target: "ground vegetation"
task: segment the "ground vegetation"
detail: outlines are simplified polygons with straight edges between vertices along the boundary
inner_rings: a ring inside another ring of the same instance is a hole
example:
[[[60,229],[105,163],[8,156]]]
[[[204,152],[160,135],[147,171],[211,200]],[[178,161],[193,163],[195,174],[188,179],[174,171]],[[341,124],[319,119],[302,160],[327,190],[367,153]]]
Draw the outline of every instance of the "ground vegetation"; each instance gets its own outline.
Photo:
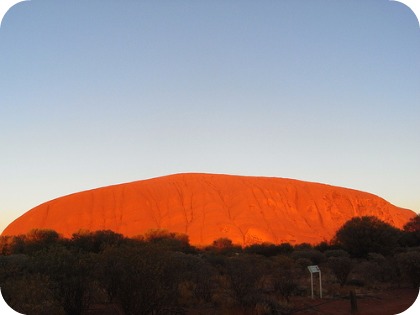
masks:
[[[374,217],[363,217],[350,220],[338,230],[334,240],[315,245],[307,244],[253,244],[243,248],[226,238],[216,239],[210,247],[198,248],[190,245],[187,235],[161,230],[153,230],[132,239],[111,231],[80,231],[65,239],[53,230],[33,230],[24,235],[10,237],[0,236],[0,285],[4,297],[9,305],[18,312],[29,315],[57,314],[62,315],[83,315],[103,314],[256,314],[293,314],[303,307],[297,302],[310,297],[309,265],[318,265],[322,271],[324,297],[331,300],[348,298],[349,289],[359,294],[392,288],[418,288],[420,284],[420,245],[416,239],[418,228],[418,217],[409,222],[403,230],[398,230]]]

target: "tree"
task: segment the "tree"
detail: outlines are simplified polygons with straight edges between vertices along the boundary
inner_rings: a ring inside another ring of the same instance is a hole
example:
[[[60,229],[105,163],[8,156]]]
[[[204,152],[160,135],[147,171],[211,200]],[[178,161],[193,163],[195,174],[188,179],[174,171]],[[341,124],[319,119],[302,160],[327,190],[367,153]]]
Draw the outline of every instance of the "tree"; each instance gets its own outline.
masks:
[[[11,251],[10,248],[12,241],[12,237],[10,236],[0,236],[0,255],[10,255]]]
[[[189,244],[189,239],[188,235],[181,233],[170,232],[164,229],[151,229],[145,233],[144,237],[144,241],[148,242],[154,245],[163,249],[174,251],[180,251],[186,253],[194,252],[194,248]]]
[[[27,241],[47,244],[49,245],[54,243],[58,240],[60,236],[59,235],[55,230],[49,229],[33,229],[28,233],[26,235]]]
[[[21,254],[27,254],[32,255],[37,251],[42,250],[49,247],[54,246],[59,243],[63,240],[57,232],[53,230],[49,229],[33,229],[25,235],[7,236],[0,236],[0,254],[4,255]]]
[[[417,214],[417,215],[413,217],[404,225],[403,230],[407,232],[419,232],[420,230],[420,214]]]
[[[215,248],[220,249],[224,249],[231,248],[233,245],[232,240],[231,240],[228,238],[219,238],[215,240],[214,240],[212,244]]]
[[[207,250],[213,251],[220,254],[231,254],[235,253],[242,252],[242,248],[238,245],[234,245],[232,241],[228,238],[222,238],[224,237],[214,240],[211,246],[207,246],[206,249]]]
[[[373,252],[380,253],[384,255],[390,255],[398,246],[398,240],[402,232],[389,224],[373,216],[364,216],[362,217],[355,217],[346,222],[337,232],[333,242],[341,246],[345,250],[349,252],[354,257],[366,257],[368,253]]]
[[[88,252],[98,253],[108,246],[116,246],[121,244],[124,240],[123,234],[116,233],[110,230],[99,230],[94,232],[86,231],[80,231],[72,235],[71,242],[73,246],[78,250],[82,250]]]
[[[420,246],[420,214],[417,214],[417,215],[413,217],[405,224],[403,228],[404,232],[402,236],[400,241],[403,246],[408,246],[412,247],[416,246]]]

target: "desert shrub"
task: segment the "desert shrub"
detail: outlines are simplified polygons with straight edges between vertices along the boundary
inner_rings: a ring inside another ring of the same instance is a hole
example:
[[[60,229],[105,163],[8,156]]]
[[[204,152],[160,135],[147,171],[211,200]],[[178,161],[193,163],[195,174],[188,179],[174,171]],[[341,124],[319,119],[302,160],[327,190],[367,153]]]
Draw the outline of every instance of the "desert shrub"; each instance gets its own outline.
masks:
[[[227,274],[219,274],[214,277],[215,288],[212,293],[211,300],[212,304],[219,309],[223,309],[230,308],[234,307],[238,303],[235,296],[235,291],[234,293],[231,286],[231,282]]]
[[[420,214],[417,214],[417,215],[413,217],[404,225],[403,230],[407,232],[419,232],[420,230]]]
[[[24,254],[25,252],[25,244],[26,236],[24,235],[19,235],[17,236],[12,236],[10,240],[8,248],[8,253],[6,253],[12,255],[15,254]]]
[[[177,267],[176,272],[179,275],[177,281],[183,284],[184,288],[190,291],[191,298],[198,302],[209,302],[211,299],[211,294],[214,288],[214,283],[213,279],[216,274],[215,269],[204,259],[195,255],[178,252],[171,254],[171,264]]]
[[[140,246],[123,246],[106,248],[100,255],[99,263],[97,267],[99,280],[108,293],[110,300],[119,304],[126,314],[145,314],[158,313],[165,309],[177,308],[178,304],[179,290],[179,286],[185,277],[185,265],[182,258],[178,253],[167,251],[149,244],[143,244]]]
[[[31,231],[26,234],[26,240],[30,242],[36,242],[50,244],[54,243],[58,240],[60,236],[59,235],[56,231],[49,229],[32,229]]]
[[[23,254],[15,254],[17,255],[0,256],[0,288],[2,288],[4,283],[8,281],[9,279],[13,280],[13,279],[25,276],[28,272],[29,266],[30,266],[28,261],[29,257]]]
[[[332,242],[323,241],[322,242],[314,246],[314,249],[318,250],[324,253],[326,251],[333,250],[337,250],[341,248],[336,244],[330,243]]]
[[[259,257],[245,256],[239,256],[237,257],[231,257],[226,260],[226,267],[227,273],[231,282],[231,288],[235,293],[236,299],[241,306],[246,307],[255,306],[255,297],[261,293],[259,282],[267,271],[267,265],[264,260],[257,258]]]
[[[306,271],[308,266],[313,265],[313,263],[310,259],[306,258],[298,258],[295,262],[297,267],[301,269],[299,270]]]
[[[35,252],[61,243],[63,240],[57,232],[53,230],[47,229],[33,229],[24,235],[10,236],[0,236],[0,254],[4,255],[21,254],[27,254],[31,255]]]
[[[293,246],[288,243],[284,243],[277,245],[270,243],[264,243],[260,244],[253,244],[249,246],[245,247],[244,252],[250,254],[255,254],[262,255],[266,257],[269,257],[282,254],[287,254],[293,252]]]
[[[376,263],[369,261],[365,260],[361,260],[356,263],[352,272],[350,276],[350,279],[348,279],[347,284],[349,284],[356,280],[356,281],[360,281],[369,286],[374,286],[375,284],[378,280],[378,266]]]
[[[332,256],[328,260],[328,266],[337,279],[340,285],[344,286],[347,281],[349,275],[353,268],[353,264],[352,260],[348,257],[341,256],[337,257]]]
[[[75,315],[80,314],[89,307],[89,292],[92,276],[94,263],[92,255],[79,252],[71,251],[63,246],[55,246],[38,252],[30,259],[32,271],[32,273],[42,275],[48,277],[49,281],[49,288],[55,298],[60,304],[66,313]]]
[[[277,250],[277,246],[271,243],[264,243],[260,244],[253,244],[249,246],[245,247],[244,252],[250,254],[255,254],[262,255],[266,257],[274,256],[278,254]]]
[[[409,252],[398,254],[396,257],[397,262],[401,272],[403,276],[404,276],[410,281],[414,288],[418,288],[420,285],[420,251],[407,251]]]
[[[384,255],[377,253],[368,253],[367,258],[368,262],[369,261],[375,262],[379,264],[384,264],[386,261],[386,259]]]
[[[329,249],[330,246],[329,245],[326,241],[322,241],[324,242],[320,242],[320,243],[315,245],[314,248],[322,252],[323,252]]]
[[[400,278],[396,264],[394,261],[393,257],[386,257],[380,254],[374,253],[369,253],[367,259],[359,260],[356,261],[353,269],[350,276],[355,279],[363,281],[364,284],[371,287],[377,287],[387,283],[390,284],[395,284],[399,282]],[[350,280],[346,283],[349,284]]]
[[[5,300],[9,306],[19,313],[31,315],[48,315],[53,314],[60,315],[64,315],[65,313],[64,309],[56,299],[51,289],[51,282],[48,276],[37,274],[27,274],[25,275],[11,278],[2,285],[2,293]]]
[[[24,253],[31,254],[35,252],[58,244],[60,240],[60,236],[56,231],[48,229],[33,229],[25,235],[24,244]]]
[[[368,253],[367,257],[368,261],[373,263],[375,264],[373,269],[372,270],[377,281],[384,282],[391,280],[393,277],[394,271],[390,262],[386,257],[381,254],[377,253]]]
[[[294,250],[309,250],[313,249],[313,246],[311,244],[307,243],[299,243],[301,244],[297,244],[294,246]]]
[[[170,232],[164,229],[153,229],[146,232],[144,236],[144,241],[154,245],[155,247],[159,247],[164,250],[179,251],[186,253],[190,253],[196,251],[189,243],[189,239],[188,235],[181,233]]]
[[[326,250],[324,253],[324,254],[327,258],[334,257],[350,257],[349,253],[344,250],[340,249],[336,249],[332,250]]]
[[[117,246],[122,244],[124,240],[123,234],[116,233],[110,230],[100,230],[95,232],[87,231],[79,231],[78,233],[74,233],[70,241],[71,246],[76,249],[87,252],[99,253],[103,249],[108,246]]]
[[[345,223],[337,232],[335,236],[334,242],[340,246],[354,257],[366,257],[369,252],[374,252],[386,255],[392,254],[398,246],[398,241],[401,234],[399,230],[373,216],[366,216],[362,217],[355,217]]]
[[[291,257],[283,255],[278,255],[270,258],[266,263],[266,272],[267,276],[265,278],[267,282],[266,288],[267,292],[273,292],[277,296],[288,302],[291,296],[294,295],[297,290],[297,281],[300,273],[299,268],[296,268],[296,263]]]
[[[295,262],[291,257],[283,255],[278,255],[276,256],[271,258],[272,266],[272,268],[277,269],[285,269],[289,270],[293,268],[295,266]]]
[[[86,295],[89,282],[83,270],[86,270],[90,264],[86,262],[84,258],[74,253],[72,253],[62,246],[56,246],[37,251],[31,256],[21,254],[17,255],[0,256],[0,286],[2,287],[4,295],[11,298],[10,304],[16,309],[22,310],[23,314],[60,314],[60,309],[70,314],[79,314],[87,305]]]
[[[401,237],[400,242],[401,246],[408,246],[412,247],[416,246],[420,246],[420,216],[419,214],[410,219],[410,221],[405,224],[403,228],[404,232]]]
[[[291,254],[292,258],[296,260],[301,258],[305,258],[311,261],[311,264],[318,264],[325,260],[325,258],[324,254],[317,250],[313,249],[306,249],[304,250],[296,250]]]
[[[12,240],[12,236],[1,236],[0,234],[0,255],[8,255],[12,252],[10,252],[10,247]]]
[[[216,252],[207,250],[206,251],[201,257],[213,267],[221,272],[225,269],[226,262],[227,260],[227,256],[217,254]]]
[[[232,240],[228,238],[219,238],[215,240],[214,240],[211,246],[207,246],[204,250],[215,252],[215,253],[228,255],[233,254],[239,253],[243,252],[241,246],[233,244]]]
[[[278,245],[277,245],[279,253],[280,254],[289,254],[293,252],[294,251],[294,247],[289,243],[282,243]]]
[[[367,258],[360,260],[356,260],[353,271],[351,275],[363,281],[366,285],[374,287],[379,285],[381,283],[392,283],[394,284],[399,281],[398,270],[395,262],[394,261],[393,257],[389,256],[386,257],[381,254],[375,253],[368,253]]]
[[[228,238],[219,238],[215,240],[214,240],[212,244],[213,247],[223,249],[226,248],[231,248],[233,245],[233,241]]]
[[[272,274],[273,290],[278,294],[288,303],[290,302],[290,298],[297,290],[298,285],[296,279],[290,270],[284,269],[278,269]]]

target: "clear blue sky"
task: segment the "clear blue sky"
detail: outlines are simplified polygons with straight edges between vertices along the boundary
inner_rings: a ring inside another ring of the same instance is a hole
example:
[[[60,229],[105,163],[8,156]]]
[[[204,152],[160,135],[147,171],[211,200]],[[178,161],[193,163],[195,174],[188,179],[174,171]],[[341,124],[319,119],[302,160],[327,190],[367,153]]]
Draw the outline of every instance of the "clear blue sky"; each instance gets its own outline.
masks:
[[[119,1],[115,0],[34,0],[18,4],[6,14],[0,31],[0,231],[11,221],[38,204],[60,196],[87,189],[182,172],[205,172],[294,178],[353,188],[374,193],[396,205],[420,212],[420,29],[415,15],[404,4],[382,0],[280,0],[276,1],[214,0]]]

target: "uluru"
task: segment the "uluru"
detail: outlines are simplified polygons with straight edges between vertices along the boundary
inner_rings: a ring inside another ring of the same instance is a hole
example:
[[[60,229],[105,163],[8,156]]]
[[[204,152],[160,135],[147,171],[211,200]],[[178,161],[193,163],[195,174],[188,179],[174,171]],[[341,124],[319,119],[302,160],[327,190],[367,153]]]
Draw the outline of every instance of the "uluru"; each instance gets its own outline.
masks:
[[[169,231],[188,234],[191,244],[198,246],[210,245],[217,238],[230,238],[235,244],[246,245],[265,242],[278,243],[288,242],[292,244],[307,242],[312,244],[331,240],[335,233],[347,220],[357,216],[374,216],[400,229],[415,215],[414,211],[397,207],[377,196],[366,192],[323,184],[283,178],[191,173],[171,175],[88,190],[61,197],[44,203],[30,210],[14,221],[3,231],[2,235],[12,235],[25,234],[32,229],[52,229],[66,237],[81,230],[111,230],[129,237],[139,235],[153,229],[164,229]]]

